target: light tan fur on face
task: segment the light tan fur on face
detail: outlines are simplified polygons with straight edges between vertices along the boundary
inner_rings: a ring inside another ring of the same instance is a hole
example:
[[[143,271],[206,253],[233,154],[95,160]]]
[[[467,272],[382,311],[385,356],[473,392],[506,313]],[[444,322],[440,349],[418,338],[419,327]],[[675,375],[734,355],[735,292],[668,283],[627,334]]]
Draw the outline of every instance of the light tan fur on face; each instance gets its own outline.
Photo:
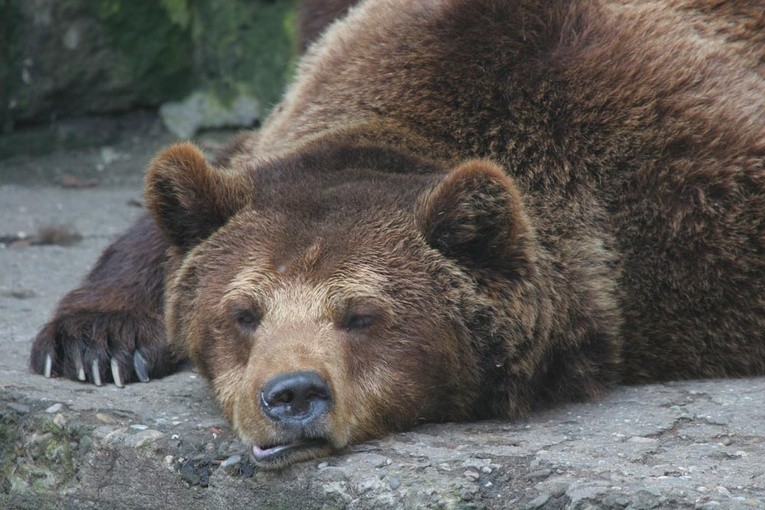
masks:
[[[335,448],[341,448],[354,439],[385,433],[385,429],[375,422],[375,416],[393,397],[387,389],[396,377],[387,366],[377,365],[364,372],[361,379],[351,380],[347,369],[349,350],[346,343],[353,340],[335,324],[341,308],[348,300],[375,297],[379,303],[382,277],[368,268],[356,267],[352,274],[340,274],[319,285],[310,285],[298,279],[285,283],[280,273],[256,265],[245,268],[228,286],[224,301],[240,301],[244,299],[263,304],[264,310],[262,321],[252,341],[250,356],[246,364],[219,374],[211,382],[224,411],[242,438],[260,445],[276,444],[283,440],[278,429],[261,411],[259,395],[262,387],[276,375],[298,371],[315,371],[327,381],[332,393],[332,406],[326,421],[328,439]],[[320,254],[321,242],[311,245],[299,260],[310,268]]]

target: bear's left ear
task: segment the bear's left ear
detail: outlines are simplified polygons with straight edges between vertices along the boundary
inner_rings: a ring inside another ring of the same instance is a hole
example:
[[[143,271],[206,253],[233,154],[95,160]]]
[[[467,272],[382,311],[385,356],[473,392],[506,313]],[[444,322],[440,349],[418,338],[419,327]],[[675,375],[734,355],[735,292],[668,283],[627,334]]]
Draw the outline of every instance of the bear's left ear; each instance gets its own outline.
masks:
[[[163,151],[151,161],[146,177],[144,194],[149,211],[167,237],[175,246],[186,249],[196,245],[226,223],[228,219],[249,204],[253,194],[250,180],[246,174],[213,168],[207,162],[200,150],[190,143],[178,143]]]
[[[476,269],[491,269],[506,273],[522,273],[533,263],[533,232],[523,208],[521,196],[512,178],[506,175],[502,169],[494,163],[482,160],[474,160],[463,164],[446,176],[443,181],[421,198],[415,210],[415,218],[418,227],[430,245],[448,257],[455,260],[464,266]]]

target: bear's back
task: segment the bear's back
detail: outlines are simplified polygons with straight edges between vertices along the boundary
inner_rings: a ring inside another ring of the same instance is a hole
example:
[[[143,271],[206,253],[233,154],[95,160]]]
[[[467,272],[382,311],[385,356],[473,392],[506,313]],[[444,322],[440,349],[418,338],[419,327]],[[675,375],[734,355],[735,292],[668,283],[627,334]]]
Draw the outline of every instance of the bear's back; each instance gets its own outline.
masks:
[[[258,151],[267,154],[298,146],[317,134],[374,125],[368,139],[400,146],[419,156],[453,164],[474,157],[494,159],[517,181],[537,231],[551,250],[565,260],[609,252],[594,263],[610,265],[619,290],[627,380],[751,374],[765,370],[765,312],[761,296],[765,295],[764,215],[765,207],[765,94],[763,10],[753,2],[664,1],[648,2],[449,0],[380,0],[363,4],[342,22],[334,25],[304,59],[297,80],[262,131]],[[403,133],[414,133],[418,143],[408,143]]]

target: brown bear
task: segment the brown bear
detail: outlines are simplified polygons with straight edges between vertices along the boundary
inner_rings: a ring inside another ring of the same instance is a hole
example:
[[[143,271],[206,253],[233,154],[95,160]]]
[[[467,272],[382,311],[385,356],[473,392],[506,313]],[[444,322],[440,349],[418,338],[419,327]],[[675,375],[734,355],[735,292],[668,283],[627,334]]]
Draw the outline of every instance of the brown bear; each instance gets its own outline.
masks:
[[[193,144],[178,144],[159,154],[149,166],[145,191],[149,214],[107,250],[81,287],[69,294],[35,340],[30,361],[35,372],[117,385],[167,374],[187,356],[208,380],[225,414],[263,467],[278,467],[428,421],[514,418],[556,402],[589,398],[618,383],[765,374],[765,14],[757,2],[558,0],[368,0],[354,7],[308,48],[292,86],[259,132],[240,136],[210,164]]]

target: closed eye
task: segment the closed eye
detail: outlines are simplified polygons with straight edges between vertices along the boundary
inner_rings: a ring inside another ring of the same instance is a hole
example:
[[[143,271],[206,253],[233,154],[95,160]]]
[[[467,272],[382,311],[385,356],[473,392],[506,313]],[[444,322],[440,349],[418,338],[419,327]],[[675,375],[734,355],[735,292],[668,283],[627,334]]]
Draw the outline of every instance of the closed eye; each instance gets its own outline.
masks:
[[[367,329],[373,325],[375,318],[371,315],[351,315],[343,321],[343,328],[350,330],[363,330]]]
[[[254,310],[248,309],[244,309],[242,310],[238,310],[234,315],[235,320],[240,329],[244,331],[251,332],[257,329],[260,324],[261,318],[259,313]]]

